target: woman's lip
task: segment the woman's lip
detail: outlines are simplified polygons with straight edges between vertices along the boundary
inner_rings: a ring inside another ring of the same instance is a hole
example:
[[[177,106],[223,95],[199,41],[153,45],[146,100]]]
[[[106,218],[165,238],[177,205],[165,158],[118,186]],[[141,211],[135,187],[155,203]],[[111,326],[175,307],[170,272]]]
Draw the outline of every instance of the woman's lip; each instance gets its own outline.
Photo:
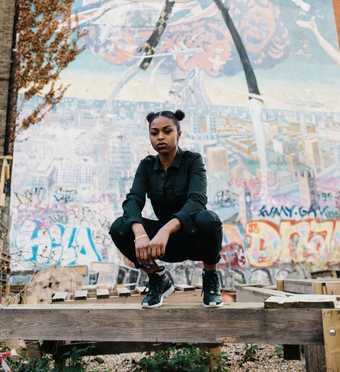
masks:
[[[168,146],[164,143],[156,145],[157,148],[161,148],[166,147]]]

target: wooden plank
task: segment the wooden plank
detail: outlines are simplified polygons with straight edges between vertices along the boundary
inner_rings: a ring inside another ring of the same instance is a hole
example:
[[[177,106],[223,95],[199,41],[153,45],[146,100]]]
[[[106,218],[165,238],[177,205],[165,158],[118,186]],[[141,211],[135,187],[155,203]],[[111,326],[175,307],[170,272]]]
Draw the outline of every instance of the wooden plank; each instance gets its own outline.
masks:
[[[117,293],[119,297],[127,297],[131,296],[131,290],[128,289],[123,287],[117,287]]]
[[[325,282],[325,290],[327,294],[332,295],[340,295],[340,282],[336,283],[331,282],[327,282],[326,284]]]
[[[310,344],[320,344],[323,340],[323,333],[320,309],[264,309],[263,304],[232,303],[218,308],[207,309],[198,304],[164,306],[157,309],[141,309],[139,305],[119,305],[107,304],[99,305],[86,303],[72,306],[63,304],[47,305],[13,305],[0,307],[0,339],[26,339],[94,341],[149,342],[228,343],[235,343]]]
[[[52,297],[52,302],[61,302],[65,301],[68,297],[68,292],[64,291],[57,291],[59,292],[55,292]]]
[[[272,296],[265,300],[265,308],[307,308],[305,307],[312,308],[335,308],[336,300],[337,300],[336,296],[324,295],[296,295],[287,297],[279,296]]]
[[[327,368],[327,372],[340,372],[340,310],[322,310],[323,331]]]
[[[146,287],[145,286],[141,287],[137,286],[135,290],[138,292],[136,293],[143,294],[144,294],[146,290]]]
[[[304,350],[304,354],[306,363],[306,372],[326,372],[326,367],[325,350],[324,345],[305,345],[303,346]]]
[[[175,290],[180,291],[192,291],[196,289],[195,286],[190,285],[186,284],[176,284],[175,286]]]
[[[293,293],[310,294],[327,294],[326,289],[327,285],[332,285],[334,289],[336,286],[340,286],[340,280],[337,278],[327,278],[323,279],[287,279],[283,280],[283,290],[289,292]]]
[[[312,279],[330,278],[339,278],[340,276],[340,270],[321,270],[319,271],[315,271],[311,272],[311,275]]]
[[[283,291],[294,293],[309,294],[314,294],[312,285],[313,281],[312,280],[296,279],[286,279],[284,280],[283,281]]]
[[[237,285],[235,286],[236,290],[236,298],[238,302],[263,302],[268,298],[272,296],[281,296],[285,297],[289,296],[293,296],[293,294],[276,290],[265,288],[261,288],[250,286],[252,287],[239,286]]]
[[[96,291],[96,297],[99,298],[107,298],[110,296],[110,292],[109,289],[105,288],[97,288]]]
[[[76,290],[74,295],[74,299],[79,300],[86,300],[88,295],[88,291],[86,290]]]

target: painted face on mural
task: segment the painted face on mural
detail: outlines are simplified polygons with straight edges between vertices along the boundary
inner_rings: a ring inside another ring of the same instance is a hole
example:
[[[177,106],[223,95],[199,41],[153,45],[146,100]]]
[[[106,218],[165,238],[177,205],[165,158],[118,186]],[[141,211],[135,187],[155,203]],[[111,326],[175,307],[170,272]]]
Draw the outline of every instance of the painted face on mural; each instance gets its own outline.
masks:
[[[159,154],[168,154],[173,152],[177,150],[180,133],[178,133],[177,128],[173,121],[166,117],[160,116],[155,118],[150,125],[149,131],[149,135],[152,146]]]
[[[254,3],[252,7],[248,8],[248,10],[245,14],[240,21],[239,29],[242,36],[247,49],[251,53],[258,53],[264,49],[269,43],[275,34],[276,30],[275,9],[272,3],[268,2],[263,3],[265,4]]]

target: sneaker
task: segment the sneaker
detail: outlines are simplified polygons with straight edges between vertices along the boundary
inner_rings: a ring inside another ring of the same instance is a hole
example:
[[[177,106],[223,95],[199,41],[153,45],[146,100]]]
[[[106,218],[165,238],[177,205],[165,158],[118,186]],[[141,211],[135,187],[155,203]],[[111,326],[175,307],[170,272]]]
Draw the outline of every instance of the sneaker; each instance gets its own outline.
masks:
[[[142,308],[154,308],[159,307],[163,304],[163,299],[170,295],[174,292],[175,288],[173,281],[169,273],[163,269],[161,272],[148,274],[149,280],[148,291],[144,298],[142,302]]]
[[[221,294],[219,279],[218,275],[216,270],[203,270],[202,277],[203,284],[202,288],[203,298],[203,307],[218,307],[223,305]]]

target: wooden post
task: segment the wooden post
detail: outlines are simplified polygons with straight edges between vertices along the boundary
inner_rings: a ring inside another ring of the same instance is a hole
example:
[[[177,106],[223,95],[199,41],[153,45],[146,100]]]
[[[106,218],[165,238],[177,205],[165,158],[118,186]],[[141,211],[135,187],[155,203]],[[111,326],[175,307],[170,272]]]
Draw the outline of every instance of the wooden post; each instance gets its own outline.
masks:
[[[314,294],[326,294],[324,290],[324,283],[320,282],[313,282],[312,285],[312,290]]]
[[[327,372],[340,372],[340,310],[336,309],[333,310],[329,309],[323,309],[322,312],[323,329],[325,350],[327,370]]]
[[[277,280],[276,283],[277,283],[276,287],[278,291],[284,291],[284,281],[282,280]]]
[[[212,354],[211,355],[209,366],[209,372],[210,372],[214,371],[217,366],[217,361],[219,356],[221,352],[222,346],[220,345],[216,345],[212,347],[209,347],[208,351]]]
[[[306,365],[306,371],[309,372],[326,372],[325,350],[324,345],[316,345],[313,344],[309,345],[304,345],[304,350]]]
[[[326,372],[326,365],[325,350],[324,345],[304,345],[304,350],[306,365],[306,372]],[[313,293],[322,295],[326,293],[324,283],[320,282],[312,282],[312,289]]]

